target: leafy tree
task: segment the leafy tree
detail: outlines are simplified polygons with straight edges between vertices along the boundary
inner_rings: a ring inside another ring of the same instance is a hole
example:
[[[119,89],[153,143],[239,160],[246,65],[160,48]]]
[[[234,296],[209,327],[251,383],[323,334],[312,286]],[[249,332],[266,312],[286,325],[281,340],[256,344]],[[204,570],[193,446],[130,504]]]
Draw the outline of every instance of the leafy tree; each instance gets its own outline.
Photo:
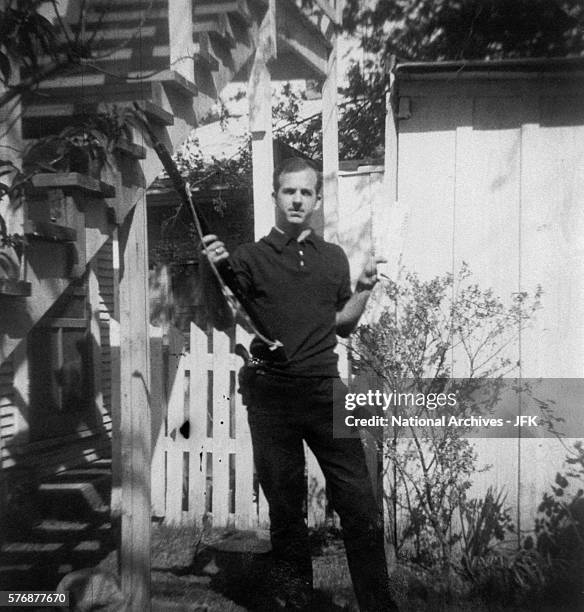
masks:
[[[584,49],[584,5],[578,0],[457,0],[378,0],[374,5],[356,0],[348,0],[344,22],[348,31],[358,35],[366,51],[384,56],[395,55],[401,60],[419,61],[492,59],[581,55]]]
[[[359,40],[368,58],[361,64],[353,63],[348,70],[348,86],[341,92],[344,99],[339,108],[340,160],[383,156],[384,140],[385,96],[389,88],[389,69],[394,55],[398,61],[487,60],[511,58],[580,56],[584,54],[584,4],[579,0],[372,0],[347,0],[344,16],[344,31]],[[309,154],[320,156],[318,141],[320,118],[290,128],[284,137]]]

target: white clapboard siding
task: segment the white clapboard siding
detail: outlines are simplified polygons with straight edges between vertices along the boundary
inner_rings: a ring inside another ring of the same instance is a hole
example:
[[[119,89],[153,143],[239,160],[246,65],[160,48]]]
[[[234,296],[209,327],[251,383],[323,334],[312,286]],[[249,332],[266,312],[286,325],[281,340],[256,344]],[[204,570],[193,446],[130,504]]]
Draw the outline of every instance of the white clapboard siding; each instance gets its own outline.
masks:
[[[16,434],[16,428],[17,420],[16,415],[17,409],[15,405],[15,395],[13,383],[14,381],[14,372],[12,359],[7,359],[0,367],[0,434],[1,438],[0,447],[3,453],[7,442],[14,438]]]
[[[111,321],[114,315],[116,283],[115,275],[116,271],[113,265],[113,244],[111,239],[106,242],[97,255],[97,264],[96,273],[99,289],[99,303],[93,306],[99,308],[99,320],[101,363],[101,391],[103,399],[103,406],[106,413],[111,415],[112,405],[112,351],[110,337],[110,329]]]

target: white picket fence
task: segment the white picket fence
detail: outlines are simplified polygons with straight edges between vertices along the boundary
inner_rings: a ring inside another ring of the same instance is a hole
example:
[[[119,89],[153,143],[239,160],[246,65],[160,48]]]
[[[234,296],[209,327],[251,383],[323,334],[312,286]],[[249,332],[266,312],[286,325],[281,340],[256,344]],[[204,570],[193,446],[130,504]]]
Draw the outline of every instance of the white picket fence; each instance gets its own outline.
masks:
[[[237,373],[243,361],[233,353],[236,343],[249,346],[250,336],[239,325],[231,335],[213,329],[209,334],[190,324],[190,348],[185,341],[185,335],[172,327],[163,343],[161,328],[152,328],[152,385],[153,405],[160,405],[162,414],[153,414],[152,507],[154,516],[163,517],[166,522],[210,523],[214,526],[244,529],[266,527],[269,523],[267,502],[255,478],[250,434],[246,409],[237,390]],[[324,475],[311,452],[307,448],[307,517],[310,526],[323,523],[327,517]],[[187,420],[191,424],[188,438],[179,430]]]

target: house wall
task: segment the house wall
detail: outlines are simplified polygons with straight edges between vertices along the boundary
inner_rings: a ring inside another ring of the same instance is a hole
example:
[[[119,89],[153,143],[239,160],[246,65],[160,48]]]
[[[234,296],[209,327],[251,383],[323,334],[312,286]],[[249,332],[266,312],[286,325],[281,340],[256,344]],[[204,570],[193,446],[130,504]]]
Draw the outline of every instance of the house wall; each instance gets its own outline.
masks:
[[[406,224],[388,227],[387,240],[403,240],[402,265],[426,279],[449,272],[456,274],[463,261],[469,264],[474,280],[483,288],[491,287],[508,305],[513,293],[525,291],[533,294],[539,284],[543,290],[542,306],[530,324],[505,351],[517,366],[509,375],[545,379],[582,377],[584,362],[584,296],[582,230],[584,215],[581,204],[584,193],[584,134],[583,79],[576,75],[506,73],[502,71],[479,75],[418,76],[398,73],[397,105],[403,118],[398,123],[397,172],[398,206],[405,211]],[[478,494],[491,483],[505,488],[523,530],[530,530],[542,493],[549,489],[573,439],[525,438],[476,440],[480,463],[493,464],[491,469],[476,478],[474,491]],[[555,407],[558,414],[570,417],[564,427],[568,436],[580,435],[582,421],[578,422],[575,402],[563,397],[564,403]],[[454,365],[454,375],[465,375],[463,370]]]
[[[36,478],[103,457],[111,455],[112,399],[115,392],[113,382],[116,376],[115,338],[111,323],[114,317],[114,296],[117,271],[114,267],[114,241],[110,239],[99,252],[88,273],[87,290],[87,334],[93,374],[91,385],[93,400],[86,417],[77,414],[69,418],[80,419],[74,433],[52,436],[37,435],[31,438],[30,433],[36,416],[30,405],[30,390],[35,374],[31,370],[27,348],[27,341],[23,341],[0,368],[0,418],[2,441],[2,467],[6,472],[5,476],[8,482],[23,469]]]

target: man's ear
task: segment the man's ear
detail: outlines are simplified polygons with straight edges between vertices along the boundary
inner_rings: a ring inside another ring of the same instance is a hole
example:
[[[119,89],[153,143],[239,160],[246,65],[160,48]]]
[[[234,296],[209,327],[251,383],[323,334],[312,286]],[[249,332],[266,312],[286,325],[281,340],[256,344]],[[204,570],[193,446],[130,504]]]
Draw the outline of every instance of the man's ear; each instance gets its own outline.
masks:
[[[319,210],[322,206],[322,189],[317,195],[317,197],[314,209],[312,210],[316,211]]]

